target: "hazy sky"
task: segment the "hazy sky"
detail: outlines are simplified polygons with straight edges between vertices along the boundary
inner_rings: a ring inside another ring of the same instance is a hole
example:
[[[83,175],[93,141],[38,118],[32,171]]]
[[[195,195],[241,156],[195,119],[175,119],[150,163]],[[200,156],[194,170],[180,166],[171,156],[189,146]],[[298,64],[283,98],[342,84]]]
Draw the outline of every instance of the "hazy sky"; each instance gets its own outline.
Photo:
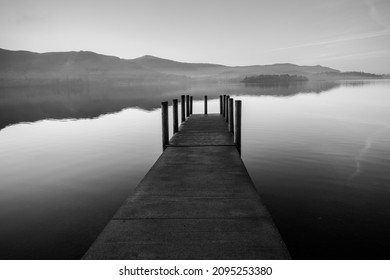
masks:
[[[205,62],[235,65],[269,64],[287,62],[303,65],[315,65],[319,64],[343,70],[353,70],[380,73],[390,73],[390,0],[182,0],[62,0],[0,0],[0,48],[16,50],[28,50],[37,52],[85,50],[127,58],[133,58],[148,54],[185,62]]]

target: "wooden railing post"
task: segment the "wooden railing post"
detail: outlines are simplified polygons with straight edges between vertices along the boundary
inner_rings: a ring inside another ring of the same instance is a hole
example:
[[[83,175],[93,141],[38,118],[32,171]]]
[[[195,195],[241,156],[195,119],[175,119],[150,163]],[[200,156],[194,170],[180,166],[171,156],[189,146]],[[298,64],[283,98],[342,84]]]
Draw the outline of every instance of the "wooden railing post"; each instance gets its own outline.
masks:
[[[226,113],[225,107],[226,95],[223,95],[223,102],[222,106],[223,112],[222,110],[223,114],[222,112],[223,117],[225,117],[225,111]]]
[[[162,145],[163,151],[164,151],[169,143],[169,133],[168,128],[169,124],[168,123],[168,102],[163,102],[161,103],[162,121]]]
[[[177,133],[178,131],[178,99],[174,99],[173,102],[173,134]]]
[[[181,122],[185,122],[185,118],[186,120],[185,115],[185,95],[181,95]]]
[[[208,114],[207,101],[207,96],[204,96],[204,114],[208,115],[206,114]]]
[[[189,95],[186,95],[186,117],[189,117],[190,113],[190,108]]]
[[[234,119],[233,102],[233,98],[230,98],[229,101],[229,123],[228,121],[229,125],[229,133],[230,131],[233,135],[234,133]]]
[[[236,111],[235,118],[235,125],[234,142],[240,155],[241,155],[241,125],[242,111],[242,107],[241,102],[242,101],[239,100],[235,101],[235,113]]]
[[[221,94],[220,96],[220,113],[222,116],[223,112],[223,101],[222,100],[223,96]]]
[[[193,113],[193,96],[190,96],[190,115],[194,114]]]
[[[228,122],[229,108],[229,100],[230,96],[228,95],[226,96],[225,107],[225,121]]]

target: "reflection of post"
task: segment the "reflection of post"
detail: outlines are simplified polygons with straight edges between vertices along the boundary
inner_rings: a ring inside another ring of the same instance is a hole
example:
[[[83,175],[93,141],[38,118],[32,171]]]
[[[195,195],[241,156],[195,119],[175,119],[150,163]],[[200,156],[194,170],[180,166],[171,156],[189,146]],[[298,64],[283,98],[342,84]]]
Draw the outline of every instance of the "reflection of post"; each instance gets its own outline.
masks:
[[[190,106],[189,99],[189,95],[186,95],[186,116],[189,117],[190,113]]]
[[[223,100],[222,98],[223,102],[222,106],[223,112],[222,110],[223,114],[222,112],[223,117],[225,117],[225,105],[226,95],[223,95]]]
[[[175,99],[173,101],[173,132],[174,134],[178,132],[178,101],[179,100]]]
[[[204,96],[204,113],[207,115],[208,114],[207,109],[207,96]]]
[[[229,108],[229,100],[230,96],[228,95],[226,96],[225,105],[225,121],[228,122]]]
[[[222,108],[223,104],[222,98],[223,98],[221,94],[220,97],[220,113],[222,116],[223,112],[223,106]]]
[[[235,119],[235,125],[234,138],[234,142],[240,155],[241,155],[241,126],[242,108],[241,101],[235,101],[235,112],[236,110]]]
[[[234,135],[234,119],[233,102],[233,98],[230,98],[229,101],[229,121],[228,119],[229,127],[229,132],[233,133]]]
[[[161,108],[162,116],[162,143],[163,151],[164,151],[169,143],[169,139],[168,124],[168,102],[162,102]]]
[[[192,115],[193,111],[193,96],[190,96],[190,115]]]
[[[181,122],[185,122],[185,95],[181,95]]]

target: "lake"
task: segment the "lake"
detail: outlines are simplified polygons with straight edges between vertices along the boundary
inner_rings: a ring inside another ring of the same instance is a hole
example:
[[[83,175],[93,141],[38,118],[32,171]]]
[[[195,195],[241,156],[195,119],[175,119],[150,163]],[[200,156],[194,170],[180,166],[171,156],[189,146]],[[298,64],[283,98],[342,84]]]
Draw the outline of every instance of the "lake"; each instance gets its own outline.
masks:
[[[293,258],[298,259],[390,259],[390,137],[390,80],[308,83],[266,87],[238,84],[205,84],[160,86],[128,85],[98,87],[93,85],[70,87],[0,87],[0,225],[0,259],[79,259],[88,248],[121,204],[147,172],[161,153],[161,121],[160,102],[188,94],[195,95],[194,113],[203,113],[202,95],[209,95],[209,112],[219,112],[219,94],[229,94],[243,103],[242,157],[257,188],[268,208]]]

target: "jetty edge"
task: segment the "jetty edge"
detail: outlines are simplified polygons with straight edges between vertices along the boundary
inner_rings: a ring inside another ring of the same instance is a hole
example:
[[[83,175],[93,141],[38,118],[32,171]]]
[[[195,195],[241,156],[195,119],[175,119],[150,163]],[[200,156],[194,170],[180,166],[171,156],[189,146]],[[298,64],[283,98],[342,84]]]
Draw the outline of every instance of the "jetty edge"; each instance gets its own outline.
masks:
[[[168,140],[168,102],[162,102],[162,143],[163,153],[120,208],[85,254],[82,259],[132,260],[153,259],[201,260],[210,259],[251,259],[255,260],[266,259],[290,259],[290,255],[272,218],[256,189],[241,158],[241,101],[235,101],[235,112],[233,112],[233,99],[225,95],[220,97],[220,112],[216,114],[208,114],[207,96],[205,96],[204,114],[192,114],[193,106],[193,97],[181,95],[181,124],[178,128],[178,99],[173,100],[173,137]]]

